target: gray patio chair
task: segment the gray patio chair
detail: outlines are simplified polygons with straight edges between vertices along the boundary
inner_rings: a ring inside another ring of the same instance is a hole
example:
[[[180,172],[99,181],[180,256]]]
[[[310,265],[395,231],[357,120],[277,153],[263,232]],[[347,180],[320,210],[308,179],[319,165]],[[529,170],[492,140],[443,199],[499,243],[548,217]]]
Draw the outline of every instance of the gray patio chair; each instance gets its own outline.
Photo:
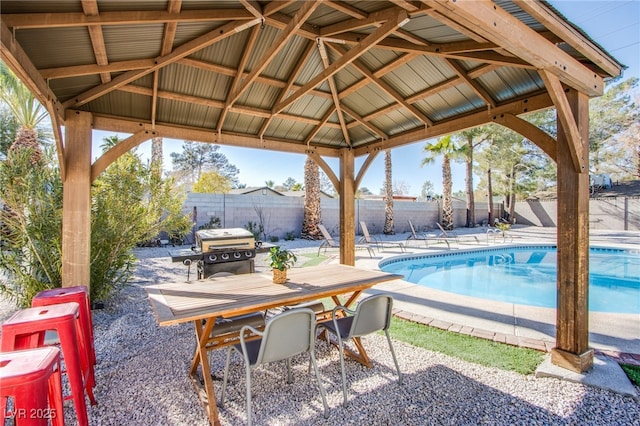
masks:
[[[363,236],[358,243],[366,243],[370,245],[375,245],[378,250],[384,249],[385,245],[392,247],[400,247],[401,252],[405,252],[405,246],[400,242],[388,241],[384,241],[376,237],[370,235],[366,222],[362,221],[359,222]]]
[[[322,385],[316,362],[314,351],[316,332],[316,317],[313,310],[306,308],[299,309],[292,309],[279,314],[268,320],[264,333],[250,326],[243,327],[241,333],[240,344],[229,346],[224,373],[220,404],[221,408],[224,404],[230,361],[232,352],[236,351],[242,355],[246,369],[246,403],[248,424],[252,425],[251,392],[251,371],[260,365],[286,359],[287,373],[287,383],[293,383],[291,367],[291,357],[308,351],[311,364],[314,370],[324,407],[324,417],[328,418],[329,410],[324,389]],[[260,338],[247,341],[244,334],[248,331],[261,337]]]
[[[355,310],[351,310],[343,306],[337,306],[333,309],[332,316],[332,321],[323,322],[318,324],[319,327],[325,328],[337,337],[340,357],[343,392],[343,405],[346,406],[348,402],[346,382],[346,378],[344,358],[344,342],[354,338],[374,333],[381,330],[385,333],[398,375],[398,382],[402,385],[402,376],[388,330],[390,325],[393,297],[387,294],[377,294],[368,297],[359,302]],[[341,311],[348,315],[340,318],[336,314]]]
[[[335,241],[328,231],[324,225],[318,223],[318,228],[323,236],[324,239],[319,247],[318,252],[318,257],[322,249],[324,248],[324,252],[326,253],[327,248],[340,248],[339,244],[335,242]],[[355,247],[357,249],[366,249],[368,252],[371,259],[374,253],[372,248],[368,245],[356,244]]]
[[[448,240],[444,239],[441,240],[438,236],[434,235],[421,233],[417,233],[414,226],[410,219],[408,222],[410,228],[411,234],[407,237],[406,244],[408,246],[410,240],[419,241],[424,241],[426,247],[428,248],[428,242],[431,241],[437,242],[444,241],[449,249],[451,248]]]

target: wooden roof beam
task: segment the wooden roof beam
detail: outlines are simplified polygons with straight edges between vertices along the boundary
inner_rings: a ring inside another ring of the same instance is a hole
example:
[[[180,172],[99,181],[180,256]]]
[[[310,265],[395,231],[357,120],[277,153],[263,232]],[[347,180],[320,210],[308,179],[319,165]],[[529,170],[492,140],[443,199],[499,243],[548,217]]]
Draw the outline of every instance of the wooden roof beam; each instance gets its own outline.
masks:
[[[539,2],[524,1],[518,2],[518,6],[535,18],[555,35],[591,60],[609,75],[613,77],[620,75],[623,66],[616,62],[598,46],[588,40],[575,28],[565,21],[558,18],[557,14],[548,9],[546,4]]]
[[[230,96],[237,90],[244,73],[244,71],[255,46],[259,33],[261,30],[259,26],[255,26],[252,30],[243,50],[243,54],[239,62],[226,100],[225,107],[220,115],[217,126],[218,132],[220,132],[230,108],[234,104]]]
[[[353,64],[366,78],[386,93],[400,105],[405,108],[426,125],[431,125],[432,121],[413,105],[409,103],[390,85],[383,80],[375,77],[371,71],[363,64],[360,61],[356,60]],[[334,49],[343,54],[345,49],[340,46],[335,46]]]
[[[315,44],[312,42],[308,42],[307,46],[299,61],[296,64],[292,72],[282,90],[276,102],[277,103],[283,100],[291,89],[295,86],[295,82],[300,72],[311,56],[314,52]],[[271,123],[275,116],[271,114],[269,118],[264,122],[259,132],[259,136],[262,137]]]
[[[257,65],[243,81],[242,85],[236,90],[232,92],[228,100],[229,104],[235,103],[238,99],[255,80],[258,76],[268,65],[283,47],[288,43],[290,39],[296,35],[296,30],[307,20],[321,3],[308,1],[302,3],[301,7],[291,19],[289,23],[267,50],[259,61],[257,61]]]
[[[283,101],[276,104],[273,110],[274,115],[280,112],[303,96],[329,77],[348,65],[364,53],[397,28],[405,24],[409,20],[406,11],[402,11],[390,17],[386,23],[366,37],[357,45],[343,55],[326,69],[307,83],[293,94]]]
[[[589,96],[600,96],[603,92],[604,86],[603,79],[565,52],[494,3],[488,0],[458,0],[454,2],[443,0],[437,0],[428,4],[435,8],[444,15],[463,24],[486,39],[498,44],[517,57],[522,59],[540,69],[544,69],[553,73],[564,83]]]
[[[454,71],[476,94],[479,97],[488,105],[492,108],[494,108],[496,104],[489,93],[477,82],[473,79],[468,76],[466,70],[457,62],[455,60],[447,59],[446,61],[449,65]]]
[[[501,114],[507,114],[519,115],[527,112],[531,112],[554,106],[549,94],[545,92],[539,94],[521,98],[505,104],[496,106],[496,108],[490,112],[485,109],[454,118],[454,119],[436,122],[431,126],[405,132],[392,136],[387,140],[365,146],[354,148],[354,154],[357,156],[365,155],[376,150],[383,150],[398,147],[413,142],[437,137],[492,122],[495,117]]]
[[[103,36],[102,27],[98,25],[88,27],[88,29],[97,65],[102,66],[109,64],[105,44]],[[99,16],[99,12],[96,0],[82,0],[82,8],[86,16]],[[111,73],[102,72],[100,76],[102,83],[108,83],[111,79]]]
[[[260,19],[256,19],[246,22],[233,22],[226,24],[188,42],[177,48],[169,54],[165,56],[157,58],[153,67],[143,70],[130,71],[120,75],[108,83],[93,88],[71,99],[64,104],[66,108],[71,108],[83,105],[108,93],[154,71],[179,60],[193,53],[219,41],[238,33],[259,23]]]
[[[541,70],[539,73],[544,82],[556,108],[557,115],[567,139],[572,160],[574,167],[576,173],[583,173],[588,170],[588,153],[583,152],[583,141],[574,116],[568,100],[559,78],[554,74],[547,70]]]
[[[88,16],[83,13],[43,13],[21,14],[3,14],[2,19],[10,28],[19,29],[50,28],[77,27],[99,25],[130,25],[175,22],[208,22],[242,20],[251,20],[256,18],[245,9],[208,9],[206,10],[185,10],[177,14],[166,11],[134,11],[102,12],[97,16]]]
[[[330,89],[338,118],[343,135],[344,139],[348,146],[352,145],[347,127],[344,118],[340,102],[338,95],[338,91],[336,87],[335,82],[332,75],[327,79]],[[318,48],[323,65],[326,70],[329,66],[329,60],[325,45],[319,37],[318,42]]]
[[[545,132],[531,123],[510,113],[503,113],[493,117],[493,122],[513,130],[528,139],[540,148],[555,162],[557,162],[557,141]]]
[[[168,54],[172,51],[173,44],[177,28],[177,22],[167,22],[165,26],[161,44],[161,56],[164,56]],[[151,103],[151,119],[152,125],[155,125],[157,108],[157,97],[159,77],[159,70],[156,70],[153,74],[153,93]],[[179,13],[181,8],[182,0],[169,0],[167,11],[171,13]]]

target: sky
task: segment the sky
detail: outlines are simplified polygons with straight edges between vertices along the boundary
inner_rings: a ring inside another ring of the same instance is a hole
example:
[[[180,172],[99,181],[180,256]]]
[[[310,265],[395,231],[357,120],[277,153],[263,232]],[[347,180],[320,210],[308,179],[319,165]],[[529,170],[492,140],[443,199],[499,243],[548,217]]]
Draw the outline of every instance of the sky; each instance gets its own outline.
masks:
[[[571,22],[578,26],[622,64],[628,67],[623,73],[623,78],[640,77],[640,0],[581,1],[575,0],[551,0],[550,3]],[[221,145],[220,152],[224,154],[230,162],[240,170],[239,181],[249,187],[264,186],[266,181],[272,181],[278,186],[291,177],[300,183],[304,183],[304,171],[305,155],[236,147]],[[442,193],[441,159],[427,166],[421,166],[427,141],[421,141],[391,150],[394,186],[403,186],[407,188],[407,195],[419,195],[424,182],[428,180],[433,184],[435,193]],[[380,153],[369,168],[362,181],[360,188],[365,187],[375,194],[379,194],[384,182],[384,154]],[[170,152],[181,152],[183,140],[164,139],[163,150],[166,171],[171,169]],[[452,163],[453,192],[464,190],[464,165]],[[99,147],[104,137],[114,134],[94,131],[94,157],[102,151]],[[330,165],[336,175],[340,175],[338,159],[324,157],[325,161]],[[137,152],[144,157],[149,157],[151,142],[147,142],[139,146]],[[356,175],[366,157],[356,158]]]

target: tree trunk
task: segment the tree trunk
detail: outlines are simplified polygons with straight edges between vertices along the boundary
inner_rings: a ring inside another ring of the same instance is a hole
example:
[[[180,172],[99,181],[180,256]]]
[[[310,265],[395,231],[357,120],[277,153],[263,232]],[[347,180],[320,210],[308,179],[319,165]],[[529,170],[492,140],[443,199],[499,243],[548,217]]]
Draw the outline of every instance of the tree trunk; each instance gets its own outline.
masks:
[[[468,227],[475,227],[475,203],[473,189],[473,145],[469,142],[469,149],[466,161],[466,177],[465,181],[466,185],[467,206],[467,210],[466,225]]]
[[[487,179],[488,213],[488,226],[493,226],[493,209],[494,207],[493,202],[492,185],[491,170],[490,167],[487,171]]]
[[[443,208],[442,227],[448,230],[453,229],[454,226],[452,200],[452,180],[450,159],[446,154],[443,159]]]
[[[393,201],[392,174],[391,150],[386,150],[385,153],[385,220],[383,234],[390,235],[394,234]]]
[[[317,225],[321,222],[320,184],[320,180],[319,167],[312,158],[308,156],[305,163],[304,173],[305,187],[304,212],[301,234],[302,238],[314,240],[322,239],[322,235]]]

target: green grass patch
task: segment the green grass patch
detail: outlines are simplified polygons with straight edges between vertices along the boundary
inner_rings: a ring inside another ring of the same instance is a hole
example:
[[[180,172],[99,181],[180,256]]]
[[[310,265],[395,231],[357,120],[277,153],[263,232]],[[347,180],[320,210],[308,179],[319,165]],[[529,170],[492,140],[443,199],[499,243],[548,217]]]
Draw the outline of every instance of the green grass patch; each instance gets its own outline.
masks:
[[[640,386],[640,366],[627,364],[620,364],[620,365],[623,370],[627,375],[632,382],[637,386]]]
[[[298,261],[300,267],[305,267],[316,266],[328,259],[328,256],[323,255],[319,255],[312,253],[301,254],[297,255]]]
[[[485,366],[498,368],[503,370],[514,371],[524,375],[533,373],[544,358],[544,354],[536,350],[517,347],[457,333],[450,332],[400,319],[393,317],[390,332],[394,338],[428,350],[439,352],[471,362]]]
[[[525,375],[534,373],[536,369],[544,360],[545,354],[539,351],[491,341],[462,334],[447,331],[417,323],[393,317],[391,322],[390,333],[393,338],[427,350],[438,352],[470,362],[489,367],[493,367],[508,371],[513,371]],[[333,301],[329,298],[324,298],[320,300],[328,307],[333,306]]]

